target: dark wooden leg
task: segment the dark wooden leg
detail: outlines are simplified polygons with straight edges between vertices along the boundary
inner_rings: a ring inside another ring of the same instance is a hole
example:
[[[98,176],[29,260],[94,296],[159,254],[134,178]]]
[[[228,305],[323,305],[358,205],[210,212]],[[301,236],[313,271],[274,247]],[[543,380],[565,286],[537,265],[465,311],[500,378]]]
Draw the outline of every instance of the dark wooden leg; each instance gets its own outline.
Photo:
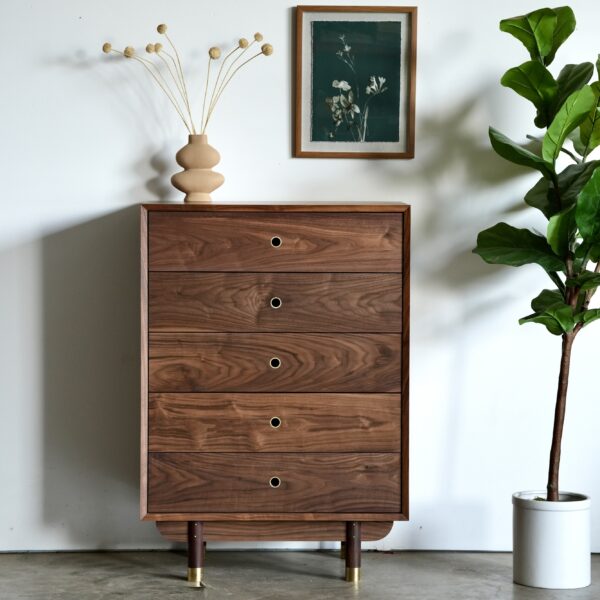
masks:
[[[203,524],[199,521],[189,521],[187,534],[188,542],[188,577],[187,575],[188,584],[192,587],[202,587],[202,570],[204,562]]]
[[[346,543],[345,541],[341,541],[340,550],[340,558],[344,560],[346,559]]]
[[[361,555],[361,523],[350,521],[346,523],[346,573],[345,577],[346,581],[357,583],[360,579]]]

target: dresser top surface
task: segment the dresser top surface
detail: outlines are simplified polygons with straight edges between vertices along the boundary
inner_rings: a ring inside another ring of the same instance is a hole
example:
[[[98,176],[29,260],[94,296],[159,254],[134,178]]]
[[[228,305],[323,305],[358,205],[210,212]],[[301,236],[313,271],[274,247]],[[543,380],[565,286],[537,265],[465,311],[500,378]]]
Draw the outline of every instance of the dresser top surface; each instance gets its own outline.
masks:
[[[398,202],[380,202],[376,203],[356,202],[315,202],[287,202],[279,204],[275,203],[211,203],[205,204],[157,202],[153,203],[142,203],[142,208],[148,211],[176,211],[199,212],[322,212],[380,212],[384,213],[395,212],[404,212],[409,210],[409,205]]]

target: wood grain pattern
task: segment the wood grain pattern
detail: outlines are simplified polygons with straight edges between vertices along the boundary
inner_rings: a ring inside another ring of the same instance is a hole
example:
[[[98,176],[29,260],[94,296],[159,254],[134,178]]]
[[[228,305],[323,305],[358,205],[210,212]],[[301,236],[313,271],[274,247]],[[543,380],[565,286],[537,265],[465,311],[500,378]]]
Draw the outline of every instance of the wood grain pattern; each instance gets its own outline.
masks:
[[[321,201],[287,201],[280,203],[267,202],[261,203],[239,203],[229,202],[221,203],[213,202],[205,204],[181,203],[171,203],[159,202],[142,204],[143,209],[149,212],[162,212],[179,213],[183,212],[198,213],[228,212],[233,213],[308,213],[313,214],[330,213],[403,213],[409,208],[408,204],[394,201],[366,203],[361,201],[347,201],[341,202],[329,201],[325,202]]]
[[[361,274],[249,273],[181,273],[151,272],[149,283],[149,331],[206,332],[303,332],[400,332],[402,319],[402,279],[400,274]],[[269,302],[274,298],[281,299],[281,306],[273,308]]]
[[[149,453],[149,488],[148,503],[150,512],[267,512],[288,513],[321,512],[398,512],[400,505],[400,455],[379,453],[366,454],[292,453],[249,454],[245,453]],[[273,476],[281,480],[279,487],[273,488],[268,483]]]
[[[403,306],[402,329],[401,376],[402,381],[401,414],[401,426],[402,462],[401,466],[402,478],[402,514],[409,519],[409,397],[409,388],[410,372],[409,365],[410,343],[410,268],[411,218],[410,207],[405,213],[403,237]]]
[[[147,441],[148,395],[148,267],[147,244],[147,211],[141,206],[140,215],[140,397],[141,401],[140,422],[140,514],[143,519],[147,513],[147,454],[148,450]]]
[[[176,271],[339,272],[400,272],[402,267],[402,214],[296,214],[292,217],[284,214],[272,214],[184,213],[152,212],[149,223],[149,270]],[[279,247],[273,247],[270,240],[278,235],[282,242]]]
[[[212,522],[227,521],[236,522],[257,521],[262,522],[266,521],[287,522],[293,521],[312,522],[347,521],[375,522],[380,521],[404,521],[408,519],[402,512],[393,512],[377,513],[372,511],[359,513],[333,512],[303,512],[293,513],[269,512],[150,512],[145,515],[142,520],[147,521],[179,521],[200,520],[204,522]]]
[[[259,394],[151,394],[149,401],[149,450],[159,452],[400,452],[400,396],[393,394]],[[270,421],[273,416],[280,420],[280,425],[274,428]]]
[[[322,522],[275,522],[271,521],[249,522],[208,521],[204,523],[204,540],[209,541],[341,541],[345,539],[345,522],[340,521]],[[162,536],[173,542],[187,542],[187,523],[182,521],[159,521],[155,523]],[[363,541],[374,541],[379,540],[387,536],[391,530],[393,523],[389,521],[379,522],[363,522],[361,535]]]
[[[154,392],[310,392],[398,393],[401,388],[400,360],[401,350],[401,336],[397,334],[286,334],[282,333],[246,334],[173,334],[151,333],[149,337],[149,391]],[[281,361],[280,368],[271,368],[270,363],[272,357]]]

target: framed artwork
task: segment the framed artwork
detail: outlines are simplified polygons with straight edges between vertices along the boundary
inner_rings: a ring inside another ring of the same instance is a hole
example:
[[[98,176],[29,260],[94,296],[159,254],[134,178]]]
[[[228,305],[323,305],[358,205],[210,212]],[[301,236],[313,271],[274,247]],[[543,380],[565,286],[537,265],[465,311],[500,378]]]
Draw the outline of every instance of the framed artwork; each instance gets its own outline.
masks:
[[[416,43],[417,7],[329,6],[297,6],[296,14],[296,88],[294,156],[320,158],[346,157],[367,158],[414,158]]]

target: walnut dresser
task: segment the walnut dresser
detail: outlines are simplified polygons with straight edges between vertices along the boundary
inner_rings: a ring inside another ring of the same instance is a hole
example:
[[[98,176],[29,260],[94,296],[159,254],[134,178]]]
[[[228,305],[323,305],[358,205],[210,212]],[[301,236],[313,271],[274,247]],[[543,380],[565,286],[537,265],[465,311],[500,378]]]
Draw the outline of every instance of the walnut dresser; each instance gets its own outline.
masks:
[[[394,521],[408,519],[408,346],[410,209],[404,204],[288,204],[284,205],[148,204],[141,207],[141,518],[154,521],[168,539],[188,542],[188,582],[201,587],[205,540],[341,540],[348,581],[357,581],[360,575],[360,540],[377,540],[388,534]]]

